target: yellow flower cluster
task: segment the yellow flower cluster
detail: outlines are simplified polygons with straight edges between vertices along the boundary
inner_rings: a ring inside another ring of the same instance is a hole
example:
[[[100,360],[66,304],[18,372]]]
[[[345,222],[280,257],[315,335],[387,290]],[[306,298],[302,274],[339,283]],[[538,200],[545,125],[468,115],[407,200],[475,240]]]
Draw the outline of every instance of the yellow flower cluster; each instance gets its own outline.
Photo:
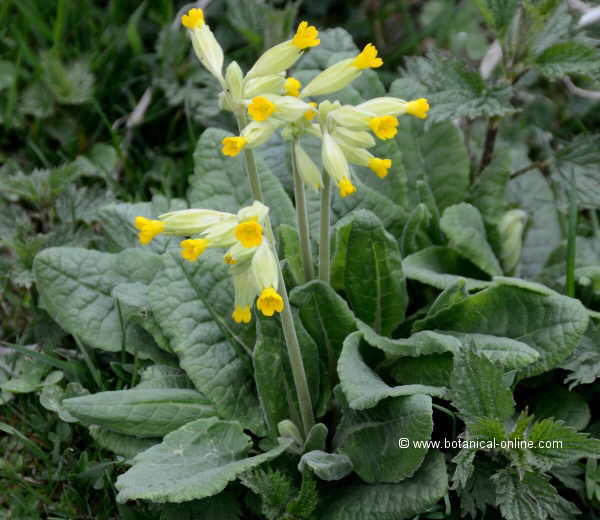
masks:
[[[233,279],[235,294],[235,303],[232,318],[238,323],[251,321],[251,308],[257,298],[256,306],[265,316],[272,316],[276,312],[281,312],[284,307],[283,299],[277,291],[279,284],[277,260],[273,251],[272,246],[264,235],[263,226],[268,213],[268,208],[256,200],[252,205],[241,209],[237,214],[203,209],[194,209],[175,211],[164,214],[153,220],[142,216],[135,217],[134,223],[141,244],[147,245],[159,234],[178,236],[197,236],[182,240],[180,244],[182,257],[189,262],[195,262],[207,248],[228,248],[223,259],[228,266]]]

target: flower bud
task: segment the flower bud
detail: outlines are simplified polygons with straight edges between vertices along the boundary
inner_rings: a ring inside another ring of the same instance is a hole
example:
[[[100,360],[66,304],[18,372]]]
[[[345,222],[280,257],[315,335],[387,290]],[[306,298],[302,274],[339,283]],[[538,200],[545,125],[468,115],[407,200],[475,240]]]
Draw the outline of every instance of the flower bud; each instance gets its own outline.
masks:
[[[198,58],[208,71],[223,85],[224,81],[222,74],[222,68],[224,59],[223,50],[210,29],[208,25],[204,24],[201,26],[190,30],[190,34],[194,50]]]
[[[261,291],[270,286],[277,291],[278,285],[278,270],[277,261],[273,253],[271,246],[267,240],[264,240],[256,250],[252,258],[251,268],[258,290]]]
[[[243,94],[243,75],[242,71],[237,62],[233,61],[229,65],[226,70],[225,78],[227,87],[229,91],[231,97],[234,101],[239,103],[242,98]]]
[[[294,145],[294,153],[296,166],[299,174],[304,182],[318,190],[323,187],[321,174],[318,167],[302,147],[298,141]]]
[[[369,162],[374,156],[367,150],[363,148],[353,147],[355,146],[349,146],[343,142],[341,142],[336,139],[336,141],[343,153],[346,158],[350,163],[362,166],[368,166]]]
[[[186,209],[163,214],[158,217],[160,221],[164,224],[164,233],[174,235],[185,236],[189,236],[201,233],[210,227],[214,225],[227,220],[231,220],[234,216],[228,213],[207,209]]]
[[[273,119],[262,122],[252,121],[243,129],[241,135],[246,141],[246,145],[249,148],[254,148],[260,146],[269,140],[275,131],[282,123]]]
[[[254,78],[246,79],[244,84],[243,95],[244,99],[250,99],[260,95],[269,94],[281,94],[284,90],[285,77],[281,74],[273,74],[271,75],[262,76]]]
[[[369,132],[363,131],[355,131],[342,127],[337,127],[332,134],[338,143],[343,143],[350,147],[369,148],[375,146],[375,140]]]
[[[343,178],[350,178],[350,173],[348,163],[342,150],[338,144],[329,133],[325,132],[323,136],[322,151],[322,160],[324,168],[329,175],[338,182]]]
[[[523,210],[517,209],[506,211],[498,225],[498,229],[500,236],[501,248],[500,258],[503,268],[506,273],[512,273],[516,267],[521,256],[523,233],[527,219],[527,215]]]
[[[369,126],[369,121],[373,118],[373,114],[349,105],[345,105],[335,110],[333,110],[328,114],[337,124],[346,128],[354,130],[366,130]]]
[[[251,309],[257,294],[257,290],[253,275],[250,269],[246,268],[233,275],[234,296],[235,306],[232,315],[233,320],[238,323],[250,323],[252,315]]]
[[[357,105],[358,109],[364,110],[372,113],[376,116],[381,116],[390,115],[397,116],[406,113],[408,103],[404,100],[393,97],[378,97]]]
[[[361,70],[353,66],[353,59],[351,58],[339,62],[329,67],[320,73],[305,86],[300,93],[301,97],[305,97],[323,95],[329,94],[341,90],[350,84],[361,74]]]

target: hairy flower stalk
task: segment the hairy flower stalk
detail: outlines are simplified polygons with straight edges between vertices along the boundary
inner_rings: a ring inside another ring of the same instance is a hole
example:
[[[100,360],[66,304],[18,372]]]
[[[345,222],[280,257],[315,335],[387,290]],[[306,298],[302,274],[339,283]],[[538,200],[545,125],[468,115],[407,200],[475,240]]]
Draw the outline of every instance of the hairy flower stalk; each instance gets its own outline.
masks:
[[[321,192],[320,209],[319,266],[319,279],[326,283],[330,283],[330,216],[331,194],[331,181],[329,176],[324,176],[323,183],[323,189]]]
[[[304,276],[304,283],[314,279],[314,270],[310,242],[310,236],[304,184],[299,171],[298,157],[302,160],[301,149],[299,143],[294,139],[291,146],[291,159],[295,199],[295,205],[300,246],[301,247]]]

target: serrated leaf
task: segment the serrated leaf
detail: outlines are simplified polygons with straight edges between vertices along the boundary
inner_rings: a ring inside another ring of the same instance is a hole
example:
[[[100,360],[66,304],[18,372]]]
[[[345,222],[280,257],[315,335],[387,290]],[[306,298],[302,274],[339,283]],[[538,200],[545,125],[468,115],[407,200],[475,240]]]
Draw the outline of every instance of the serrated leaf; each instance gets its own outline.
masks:
[[[236,213],[243,207],[250,205],[252,200],[248,178],[245,170],[243,154],[235,158],[224,156],[221,151],[221,143],[224,138],[233,135],[225,131],[213,127],[205,130],[198,141],[194,154],[194,173],[190,180],[190,186],[188,194],[191,207],[211,209]],[[278,180],[270,171],[263,161],[258,158],[257,163],[258,174],[264,194],[266,204],[269,208],[274,227],[280,224],[295,226],[295,213],[291,202]]]
[[[472,205],[464,203],[447,207],[440,220],[440,227],[450,241],[450,246],[483,271],[491,276],[502,275],[502,269],[491,247],[488,242],[483,220],[478,210]]]
[[[574,505],[560,496],[557,491],[549,482],[549,477],[536,473],[527,472],[522,480],[513,469],[505,469],[495,474],[492,478],[496,491],[496,500],[503,517],[507,520],[520,520],[529,519],[544,520],[548,518],[554,520],[570,520],[580,512]]]
[[[600,377],[600,329],[591,325],[577,348],[560,367],[570,371],[570,374],[565,378],[565,383],[569,383],[571,389],[578,385],[593,383],[596,379]]]
[[[118,433],[143,437],[160,437],[198,418],[210,418],[216,415],[216,410],[207,398],[195,390],[179,389],[134,389],[105,392],[63,400],[63,405],[67,411],[86,424],[102,426]]]
[[[357,410],[363,410],[375,407],[381,400],[391,397],[408,396],[418,394],[441,396],[445,395],[445,388],[429,387],[421,385],[407,385],[392,387],[388,385],[364,362],[359,349],[362,337],[362,332],[354,332],[346,338],[342,352],[338,362],[338,372],[342,389],[348,401],[350,408]]]
[[[343,415],[333,442],[337,452],[345,453],[351,460],[355,471],[365,482],[398,482],[413,475],[421,464],[428,450],[426,442],[430,440],[433,426],[431,397],[422,394],[386,399],[374,407],[366,411],[356,411],[348,407],[337,389],[336,394],[343,405]],[[398,442],[400,438],[409,440],[408,446],[398,449]]]
[[[59,103],[73,105],[77,105],[85,103],[91,100],[93,96],[94,77],[90,69],[89,63],[82,61],[78,61],[67,65],[63,64],[55,54],[51,53],[46,53],[41,61],[43,78],[46,85],[54,95]]]
[[[164,255],[162,268],[151,285],[149,297],[152,311],[179,359],[180,364],[199,391],[211,400],[220,418],[236,420],[256,433],[262,431],[263,425],[254,386],[251,368],[247,354],[252,351],[254,344],[254,327],[234,323],[230,316],[233,306],[233,289],[227,266],[223,263],[221,254],[207,250],[196,263],[184,262],[176,253]]]
[[[315,450],[306,453],[302,456],[298,465],[298,471],[303,472],[307,467],[311,471],[320,479],[326,481],[332,481],[339,480],[350,474],[353,468],[352,462],[347,455],[335,453],[328,453],[319,450]]]
[[[403,321],[407,304],[407,296],[400,255],[396,241],[388,234],[377,217],[368,211],[358,211],[353,213],[349,225],[346,251],[336,248],[336,262],[343,264],[343,282],[351,307],[359,318],[384,335],[391,333],[399,323]]]
[[[383,484],[373,485],[357,484],[345,486],[334,494],[334,498],[330,499],[323,509],[321,520],[388,520],[392,518],[396,520],[404,520],[424,512],[430,508],[447,493],[448,483],[445,463],[443,455],[438,452],[432,452],[425,460],[419,470],[409,479],[397,484]]]
[[[492,26],[496,33],[500,36],[504,35],[510,24],[519,4],[518,0],[475,0],[475,2],[481,11],[487,23]]]
[[[464,421],[468,424],[475,423],[478,419],[487,418],[503,421],[509,418],[514,411],[514,403],[511,389],[507,387],[504,381],[504,372],[487,359],[469,348],[455,356],[453,373],[451,379],[451,397],[453,405],[458,409]]]
[[[596,49],[581,42],[572,40],[559,42],[548,47],[533,59],[533,66],[542,74],[551,79],[560,79],[569,74],[578,74],[589,75],[591,72],[600,70],[600,53]]]
[[[541,285],[526,282],[512,278],[497,277],[491,287],[469,297],[454,306],[420,322],[418,329],[436,329],[440,331],[449,330],[459,332],[489,334],[494,336],[507,337],[525,343],[536,350],[540,354],[540,358],[520,371],[520,377],[528,377],[549,370],[566,358],[574,349],[581,339],[588,325],[588,314],[584,307],[576,300],[560,295]]]
[[[137,456],[133,461],[133,467],[118,478],[116,486],[119,491],[117,500],[122,503],[132,499],[145,499],[157,502],[180,502],[212,496],[223,490],[227,484],[242,473],[279,456],[290,443],[283,443],[268,452],[248,458],[246,456],[251,446],[251,438],[244,434],[239,423],[222,421],[215,419],[200,419],[187,424],[165,436],[161,444],[154,446]]]
[[[403,261],[403,266],[406,277],[443,290],[456,284],[461,280],[465,283],[465,287],[467,291],[485,288],[489,286],[490,282],[485,280],[488,276],[456,251],[450,248],[441,246],[431,246],[406,257]]]
[[[47,248],[35,257],[34,271],[44,307],[49,313],[65,330],[80,337],[83,341],[96,348],[111,351],[121,351],[125,339],[112,292],[113,288],[120,283],[139,281],[143,283],[149,283],[160,268],[160,258],[148,251],[137,249],[126,250],[117,255],[82,249],[81,248]]]

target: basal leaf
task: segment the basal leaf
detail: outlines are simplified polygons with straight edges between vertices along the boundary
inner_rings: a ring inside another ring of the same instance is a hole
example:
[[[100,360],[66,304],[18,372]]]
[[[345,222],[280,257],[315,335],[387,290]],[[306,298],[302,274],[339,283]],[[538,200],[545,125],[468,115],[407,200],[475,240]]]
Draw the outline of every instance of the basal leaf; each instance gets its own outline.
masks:
[[[118,478],[116,486],[119,491],[117,499],[120,503],[133,499],[145,499],[157,502],[180,502],[208,497],[220,492],[240,474],[280,455],[286,448],[288,444],[282,444],[266,453],[246,458],[251,445],[251,439],[244,433],[239,423],[222,421],[215,419],[198,419],[165,436],[161,444],[154,446],[137,456],[133,461],[133,467]]]
[[[320,480],[330,481],[339,480],[352,473],[352,462],[347,455],[327,453],[319,450],[315,450],[305,453],[301,458],[298,467],[299,472],[303,472],[305,468],[310,469]]]
[[[89,427],[89,434],[99,446],[104,449],[121,456],[128,458],[132,458],[151,447],[159,443],[162,439],[158,438],[143,438],[122,434],[94,425]]]

